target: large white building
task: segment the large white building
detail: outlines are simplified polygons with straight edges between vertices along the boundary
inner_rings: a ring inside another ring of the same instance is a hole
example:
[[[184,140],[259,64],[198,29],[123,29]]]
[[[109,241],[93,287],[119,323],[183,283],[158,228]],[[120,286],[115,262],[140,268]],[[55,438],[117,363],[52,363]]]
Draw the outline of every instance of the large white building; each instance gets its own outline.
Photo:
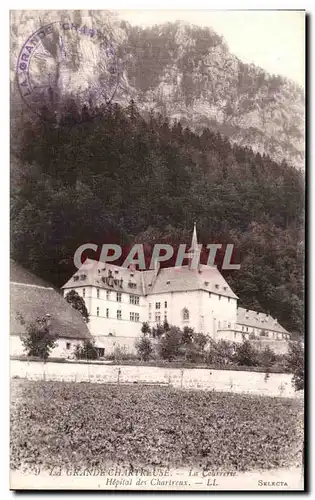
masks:
[[[80,268],[63,287],[64,297],[70,290],[74,290],[84,299],[90,318],[88,326],[101,355],[117,346],[124,346],[128,350],[134,350],[135,339],[141,335],[142,322],[148,322],[150,326],[162,325],[165,319],[169,324],[181,327],[188,326],[215,339],[223,338],[228,340],[239,341],[249,337],[249,324],[239,322],[241,318],[237,305],[238,298],[215,266],[199,265],[196,269],[191,264],[194,260],[196,252],[200,252],[197,240],[196,227],[194,229],[188,265],[161,269],[158,265],[154,270],[142,271],[87,259]],[[274,328],[284,338],[289,333],[275,323]],[[269,325],[274,323],[274,319],[270,317]]]

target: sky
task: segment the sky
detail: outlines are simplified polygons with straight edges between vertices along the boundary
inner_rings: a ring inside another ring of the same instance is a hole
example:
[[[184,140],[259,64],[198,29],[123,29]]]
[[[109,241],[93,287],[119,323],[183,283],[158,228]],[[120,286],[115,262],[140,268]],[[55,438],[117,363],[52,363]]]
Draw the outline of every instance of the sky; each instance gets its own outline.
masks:
[[[303,11],[239,11],[171,10],[120,10],[117,15],[134,25],[146,26],[179,20],[188,22],[192,24],[211,27],[219,34],[223,36],[231,52],[241,59],[245,63],[253,63],[258,66],[273,74],[279,74],[292,80],[304,87],[305,55],[305,17]]]

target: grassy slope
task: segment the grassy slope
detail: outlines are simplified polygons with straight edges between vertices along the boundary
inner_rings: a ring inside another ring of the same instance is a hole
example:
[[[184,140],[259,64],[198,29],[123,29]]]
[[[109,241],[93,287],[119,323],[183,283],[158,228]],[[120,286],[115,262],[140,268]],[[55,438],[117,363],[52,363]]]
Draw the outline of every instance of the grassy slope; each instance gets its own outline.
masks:
[[[36,465],[49,466],[78,466],[87,467],[114,464],[139,466],[186,466],[243,471],[257,469],[301,465],[303,405],[301,401],[276,398],[268,398],[229,394],[175,390],[171,388],[154,387],[112,386],[82,383],[36,382],[13,379],[11,387],[12,400],[11,417],[11,468]]]

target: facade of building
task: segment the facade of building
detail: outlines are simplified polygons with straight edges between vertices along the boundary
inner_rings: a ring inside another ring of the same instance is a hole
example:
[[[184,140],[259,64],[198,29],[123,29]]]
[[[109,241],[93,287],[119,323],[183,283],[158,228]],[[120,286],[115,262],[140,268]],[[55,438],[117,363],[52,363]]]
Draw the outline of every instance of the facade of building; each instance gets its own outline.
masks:
[[[285,337],[289,334],[270,317],[251,311],[243,314],[244,309],[236,307],[238,298],[215,266],[200,265],[195,269],[191,264],[195,259],[195,254],[200,251],[197,240],[196,227],[194,230],[188,265],[161,269],[157,264],[154,270],[142,271],[87,259],[80,268],[63,287],[64,295],[74,289],[85,301],[90,318],[88,326],[101,355],[117,346],[123,346],[128,350],[134,350],[135,341],[141,334],[142,322],[148,322],[151,327],[160,324],[167,320],[169,324],[181,327],[188,326],[215,339],[225,339],[240,342],[255,332],[259,335],[266,330],[271,338]],[[248,320],[255,316],[255,320]]]
[[[25,332],[25,327],[18,318],[22,317],[26,324],[32,323],[38,318],[42,318],[46,317],[52,333],[58,335],[58,341],[56,346],[51,353],[51,357],[72,358],[76,345],[81,344],[85,340],[92,340],[91,334],[80,313],[71,307],[59,292],[44,281],[28,271],[14,261],[11,261],[10,272],[10,356],[20,356],[25,354],[21,338]]]

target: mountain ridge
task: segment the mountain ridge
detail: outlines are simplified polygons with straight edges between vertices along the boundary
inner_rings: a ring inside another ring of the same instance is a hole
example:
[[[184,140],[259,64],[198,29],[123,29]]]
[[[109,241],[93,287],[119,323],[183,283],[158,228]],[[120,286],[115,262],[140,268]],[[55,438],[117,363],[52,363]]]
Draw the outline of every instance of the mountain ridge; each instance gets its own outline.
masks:
[[[172,122],[179,121],[199,133],[207,127],[226,136],[239,145],[252,147],[254,151],[268,155],[277,162],[284,160],[298,168],[304,168],[304,91],[295,83],[280,76],[271,75],[253,64],[245,64],[236,56],[231,53],[223,38],[212,29],[191,25],[181,21],[143,28],[131,25],[119,19],[114,13],[89,11],[79,12],[61,11],[57,14],[46,11],[44,15],[39,16],[43,24],[52,19],[70,20],[78,27],[88,23],[108,35],[116,47],[119,59],[120,81],[115,97],[116,102],[125,106],[132,98],[145,116],[154,111],[160,113]],[[19,22],[12,16],[12,60],[16,59],[21,42],[33,28],[38,28],[33,18]],[[98,60],[90,60],[88,65],[83,61],[76,68],[77,72],[83,71],[87,78],[102,87],[102,76]],[[82,37],[75,37],[72,30],[74,52],[83,50],[88,41]],[[63,93],[79,94],[80,90],[74,79],[62,89]]]

